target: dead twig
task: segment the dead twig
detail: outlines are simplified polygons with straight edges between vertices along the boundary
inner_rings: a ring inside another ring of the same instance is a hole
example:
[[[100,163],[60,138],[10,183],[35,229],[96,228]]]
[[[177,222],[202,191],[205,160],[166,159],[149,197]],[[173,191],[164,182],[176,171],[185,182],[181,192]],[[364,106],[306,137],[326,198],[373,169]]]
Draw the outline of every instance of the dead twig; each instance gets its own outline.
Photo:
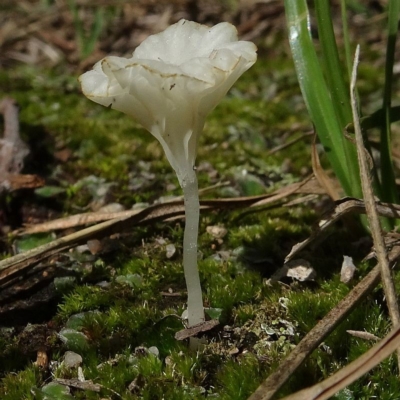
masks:
[[[328,229],[339,220],[349,213],[354,213],[361,214],[365,213],[365,205],[362,200],[351,198],[344,198],[336,202],[335,208],[324,217],[322,218],[319,226],[315,228],[310,236],[302,242],[300,242],[293,246],[290,252],[285,259],[285,263],[292,259],[302,250],[310,244],[321,241],[327,233]],[[391,218],[400,218],[400,206],[395,204],[378,202],[376,204],[377,211],[380,216]]]
[[[400,344],[400,326],[396,326],[386,337],[357,359],[333,375],[322,382],[284,398],[283,400],[323,400],[328,399],[340,390],[346,387],[366,373],[390,355]]]
[[[379,343],[357,360],[322,383],[286,398],[288,400],[322,400],[330,397],[339,390],[355,380],[389,355],[399,346],[400,340],[399,315],[397,302],[389,263],[393,263],[400,255],[400,246],[395,244],[388,257],[378,216],[381,205],[377,205],[374,199],[362,138],[357,109],[357,104],[355,94],[355,86],[356,72],[358,63],[359,47],[357,48],[351,83],[351,99],[362,185],[365,202],[364,207],[370,222],[374,242],[377,253],[378,264],[358,285],[307,334],[290,354],[282,361],[277,370],[266,379],[249,398],[249,400],[269,400],[304,361],[352,310],[378,283],[381,277],[386,291],[387,300],[393,324],[396,327],[388,337]],[[294,254],[312,241],[308,240],[301,243],[293,248],[286,260],[292,258]],[[389,212],[398,214],[400,209],[388,204]],[[333,223],[334,218],[330,218],[330,220],[324,223],[325,228]],[[336,213],[342,217],[344,213]],[[316,231],[312,236],[316,238]],[[356,201],[360,207],[360,202]]]
[[[280,364],[274,373],[269,376],[257,389],[247,400],[269,400],[278,391],[294,372],[319,345],[360,302],[366,295],[376,287],[380,280],[380,265],[378,264],[357,284],[347,296],[343,299],[321,320],[311,329],[295,348]],[[394,246],[389,255],[390,262],[393,263],[400,257],[400,246]]]
[[[164,218],[166,214],[173,216],[185,213],[182,202],[177,203],[169,203],[150,207],[132,216],[110,220],[55,240],[51,242],[33,249],[6,259],[0,262],[0,282],[14,274],[52,255],[80,244],[85,244],[88,240],[109,234],[117,233],[149,220],[153,221],[157,221]]]
[[[291,195],[302,193],[325,193],[312,180],[310,176],[301,182],[295,183],[279,189],[273,193],[264,195],[223,199],[207,200],[202,200],[200,205],[206,208],[225,208],[258,207],[264,205],[269,205],[285,198]],[[22,235],[72,228],[114,219],[130,218],[144,211],[145,209],[139,210],[128,210],[111,213],[101,212],[87,213],[83,213],[30,226],[12,233]],[[165,220],[177,215],[168,215],[168,209],[170,204],[182,204],[182,201],[174,201],[162,204],[158,207],[165,207]],[[178,215],[183,217],[184,213]],[[155,207],[151,205],[149,208]]]
[[[313,131],[309,131],[301,134],[300,136],[285,143],[277,146],[271,149],[268,153],[268,155],[271,155],[281,151],[293,145],[309,136],[313,136],[314,134],[314,132]]]
[[[180,341],[189,338],[196,336],[201,333],[208,331],[219,325],[220,323],[218,320],[214,319],[212,320],[203,322],[188,328],[178,331],[175,335],[175,339]]]
[[[353,68],[350,87],[351,104],[355,134],[362,189],[368,219],[374,244],[376,254],[381,270],[382,282],[390,317],[395,328],[400,322],[400,315],[395,288],[384,241],[371,182],[370,171],[367,160],[366,151],[363,141],[358,113],[358,105],[355,90],[356,85],[357,69],[359,62],[359,56],[360,48],[358,44],[356,51]],[[400,347],[397,352],[398,356],[398,364],[400,372]]]
[[[99,384],[94,384],[91,380],[83,381],[83,382],[77,379],[64,379],[58,378],[54,381],[62,385],[75,388],[78,389],[91,391],[98,392],[103,388],[103,386]]]
[[[54,241],[17,255],[4,260],[0,261],[0,287],[5,282],[9,282],[28,268],[53,255],[81,244],[85,244],[89,240],[99,238],[121,232],[132,228],[141,224],[147,224],[162,220],[170,220],[171,218],[184,216],[184,211],[183,202],[179,201],[177,201],[151,206],[140,211],[135,210],[125,211],[116,218],[100,223],[96,225],[58,239]],[[205,200],[201,201],[201,210],[208,210],[227,209],[249,207],[257,207],[263,205],[275,203],[279,200],[304,190],[311,181],[308,177],[305,181],[290,185],[272,194],[266,195],[231,199]],[[76,220],[72,219],[73,223],[87,223],[97,218],[107,218],[108,215],[85,215],[75,216]],[[49,228],[49,224],[52,229],[60,228],[65,229],[67,226],[64,219],[47,224],[45,228]],[[316,189],[315,184],[310,187]],[[72,222],[68,218],[67,222]]]
[[[380,339],[379,337],[371,333],[363,331],[347,330],[346,332],[350,335],[364,340],[373,341],[379,341]]]
[[[11,275],[15,274],[36,263],[54,254],[84,243],[91,239],[122,232],[140,224],[149,223],[174,217],[184,215],[184,203],[180,201],[151,206],[138,212],[135,209],[119,218],[115,218],[84,229],[80,231],[55,240],[51,242],[33,249],[6,259],[0,262],[0,285],[3,279],[9,279]],[[269,197],[267,196],[256,196],[247,198],[214,200],[206,200],[201,203],[201,210],[242,207],[246,207],[258,202],[260,198]]]
[[[78,379],[65,379],[58,378],[54,379],[54,381],[62,385],[86,391],[91,391],[99,393],[102,389],[107,390],[114,394],[115,395],[120,398],[122,398],[122,396],[117,392],[107,387],[100,384],[96,384],[91,381],[93,380],[86,380],[82,381]]]

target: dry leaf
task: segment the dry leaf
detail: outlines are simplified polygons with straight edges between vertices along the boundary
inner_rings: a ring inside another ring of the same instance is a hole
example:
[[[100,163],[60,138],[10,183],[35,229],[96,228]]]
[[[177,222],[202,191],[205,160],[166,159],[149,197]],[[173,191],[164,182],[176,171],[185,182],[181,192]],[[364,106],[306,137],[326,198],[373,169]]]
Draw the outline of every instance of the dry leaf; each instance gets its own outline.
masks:
[[[203,322],[186,329],[179,331],[175,334],[175,339],[178,340],[183,340],[192,337],[196,336],[200,333],[208,331],[212,329],[221,323],[218,320],[214,319],[212,320]]]
[[[100,392],[103,386],[99,384],[94,384],[91,380],[87,380],[82,382],[78,379],[65,379],[57,378],[56,377],[55,382],[59,383],[59,384],[83,390],[87,390],[96,392]]]
[[[320,161],[317,149],[316,142],[316,135],[315,133],[312,145],[312,153],[311,151],[312,159],[312,166],[314,174],[318,182],[325,190],[328,195],[334,200],[339,200],[340,196],[338,192],[338,185],[335,185],[336,182],[328,176],[328,175],[322,167]]]
[[[292,278],[302,282],[307,281],[314,280],[316,276],[316,272],[308,261],[303,259],[297,259],[284,264],[284,266],[277,271],[271,276],[271,280],[277,281],[285,277]]]
[[[347,330],[346,332],[351,335],[365,340],[375,341],[379,341],[380,339],[379,337],[375,335],[368,332],[362,331]]]

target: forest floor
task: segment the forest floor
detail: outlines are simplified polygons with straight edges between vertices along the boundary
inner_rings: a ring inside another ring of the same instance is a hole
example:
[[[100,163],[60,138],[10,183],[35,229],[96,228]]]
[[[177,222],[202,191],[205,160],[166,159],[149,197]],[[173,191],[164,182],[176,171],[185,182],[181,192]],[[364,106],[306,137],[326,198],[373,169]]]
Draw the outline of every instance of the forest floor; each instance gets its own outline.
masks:
[[[23,158],[24,165],[7,164],[4,136],[0,150],[0,256],[3,261],[63,237],[76,238],[43,256],[38,255],[12,269],[0,267],[0,399],[38,399],[246,399],[294,347],[372,268],[373,260],[363,260],[371,249],[371,237],[360,227],[339,222],[322,238],[296,254],[292,277],[280,269],[293,246],[309,237],[334,204],[314,179],[311,160],[312,128],[298,85],[288,43],[283,4],[279,1],[145,1],[129,2],[114,0],[78,1],[20,0],[0,5],[0,98],[13,98],[19,105],[20,141],[13,141],[15,154]],[[183,17],[210,25],[226,20],[236,25],[241,39],[254,41],[259,49],[257,63],[243,75],[209,117],[199,143],[197,170],[203,205],[200,224],[199,266],[207,315],[220,324],[201,334],[205,342],[199,351],[190,350],[187,340],[177,340],[174,335],[183,329],[186,292],[182,266],[183,212],[180,186],[157,141],[126,115],[93,104],[81,92],[77,77],[107,54],[128,55],[150,34],[157,33]],[[367,332],[382,339],[391,328],[382,290],[378,285],[322,343],[277,394],[277,399],[325,378],[365,352],[375,342],[348,334],[347,330]],[[368,7],[355,2],[349,10],[352,43],[362,45],[358,85],[363,112],[369,114],[379,108],[384,83],[385,15],[378,1]],[[400,399],[400,385],[393,355],[333,399]],[[358,270],[348,284],[341,281],[340,273],[344,255],[351,257]],[[107,226],[94,224],[112,220],[130,212],[129,222]],[[89,234],[80,233],[89,226],[95,227]],[[322,166],[329,167],[320,150]],[[400,276],[397,271],[394,282],[399,286]],[[394,87],[394,97],[399,97],[399,87]],[[335,22],[340,37],[340,19]],[[332,12],[341,16],[335,4]]]

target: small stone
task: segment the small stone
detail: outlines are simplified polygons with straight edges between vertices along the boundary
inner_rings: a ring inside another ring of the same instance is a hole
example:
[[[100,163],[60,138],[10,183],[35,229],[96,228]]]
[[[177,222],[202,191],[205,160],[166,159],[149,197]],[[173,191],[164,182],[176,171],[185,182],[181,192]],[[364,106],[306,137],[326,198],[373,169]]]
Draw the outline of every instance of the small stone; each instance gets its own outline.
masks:
[[[239,353],[239,349],[236,347],[233,348],[228,351],[229,356],[230,355],[237,355]]]
[[[78,369],[78,380],[81,382],[85,382],[85,378],[82,367],[79,366]]]
[[[170,244],[166,245],[166,257],[169,259],[173,257],[176,252],[176,248],[174,244]]]
[[[103,206],[98,209],[98,212],[105,213],[109,213],[120,212],[125,210],[125,208],[122,204],[118,203],[110,203]]]
[[[343,261],[341,269],[340,277],[340,281],[346,284],[350,282],[353,278],[356,270],[356,266],[354,265],[352,257],[347,256],[343,256]]]
[[[82,362],[83,361],[81,356],[80,355],[76,353],[71,351],[67,351],[64,356],[64,365],[68,368],[76,368],[80,366]]]
[[[159,351],[157,347],[156,346],[152,346],[148,348],[148,352],[158,358],[159,356]]]
[[[206,229],[207,233],[208,233],[216,239],[221,239],[227,234],[227,230],[225,227],[219,226],[215,225],[217,226],[208,226]]]
[[[111,286],[111,282],[107,281],[101,281],[95,284],[97,285],[94,285],[102,288],[109,288]]]
[[[183,320],[188,320],[188,310],[186,309],[182,312],[181,317]]]
[[[167,243],[165,239],[162,237],[157,237],[155,240],[156,244],[161,245],[163,245]]]
[[[88,248],[92,255],[97,255],[95,254],[100,253],[103,247],[101,243],[98,239],[91,239],[93,240],[88,240],[87,243]]]

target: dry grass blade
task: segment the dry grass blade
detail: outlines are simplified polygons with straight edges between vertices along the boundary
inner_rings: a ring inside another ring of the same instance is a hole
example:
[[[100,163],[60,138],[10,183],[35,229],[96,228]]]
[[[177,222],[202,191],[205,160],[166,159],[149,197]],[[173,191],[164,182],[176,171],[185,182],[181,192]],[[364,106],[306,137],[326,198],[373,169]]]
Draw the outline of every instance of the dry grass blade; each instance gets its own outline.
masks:
[[[23,235],[27,234],[40,233],[49,231],[60,230],[112,220],[117,220],[129,218],[139,215],[146,214],[150,209],[150,215],[156,209],[164,215],[164,220],[170,219],[171,217],[184,216],[183,201],[178,200],[137,210],[129,210],[109,213],[105,212],[95,212],[78,214],[71,216],[50,221],[40,224],[29,226],[23,230],[16,231],[15,234]],[[201,209],[220,208],[237,208],[250,206],[259,201],[269,199],[273,195],[260,195],[262,196],[247,197],[231,199],[207,200],[201,202]],[[177,214],[174,211],[172,215],[169,210],[174,206],[182,206],[182,212]],[[274,197],[273,201],[277,200]]]
[[[24,229],[16,231],[13,233],[21,235],[40,233],[51,231],[67,229],[79,226],[87,225],[115,219],[128,218],[141,212],[143,210],[126,210],[128,211],[110,212],[103,212],[83,213],[61,218],[38,224],[33,225],[29,225]]]
[[[179,216],[184,216],[184,208],[182,200],[181,201],[151,206],[140,211],[134,210],[124,212],[118,217],[98,224],[80,231],[55,240],[49,243],[36,248],[14,256],[0,262],[0,282],[21,270],[30,266],[56,253],[78,245],[85,243],[90,239],[96,238],[115,233],[119,233],[125,230],[132,229],[135,225],[164,220]],[[220,209],[247,207],[257,205],[261,200],[265,201],[274,202],[277,200],[276,196],[270,195],[256,196],[231,199],[209,200],[205,200],[201,202],[201,210]],[[90,219],[87,215],[79,215],[72,222],[88,223]],[[64,229],[68,226],[64,219],[63,221],[55,221],[51,228],[61,227]],[[300,184],[294,184],[293,189],[290,193],[294,193]],[[105,218],[101,215],[95,218]],[[285,198],[289,192],[285,191]],[[277,197],[282,198],[282,194]],[[49,225],[44,228],[48,229]],[[68,223],[72,221],[68,219]]]
[[[268,197],[263,199],[261,197],[258,201],[251,205],[251,207],[257,207],[267,205],[287,197],[294,194],[325,194],[324,189],[319,186],[315,180],[312,175],[303,180],[303,181],[286,186],[277,190]]]
[[[363,141],[358,113],[358,105],[355,90],[360,48],[361,47],[357,46],[351,80],[350,93],[354,127],[361,181],[367,215],[372,235],[377,258],[381,267],[382,283],[385,294],[390,317],[394,327],[400,323],[400,315],[397,297],[387,255],[378,214],[375,203],[374,195],[371,182],[370,171],[368,164],[366,152]],[[398,350],[398,363],[400,371],[400,347]]]
[[[379,341],[380,339],[379,337],[371,333],[363,331],[361,331],[347,330],[346,332],[350,335],[364,340],[373,341]]]
[[[335,201],[340,198],[338,191],[335,187],[332,180],[326,173],[323,169],[321,165],[318,153],[316,146],[316,135],[315,133],[313,139],[311,156],[312,160],[312,166],[314,174],[318,182],[325,190],[328,195]]]
[[[324,381],[318,384],[286,397],[282,400],[323,400],[328,399],[333,395],[353,382],[388,357],[400,344],[400,326],[396,326],[386,337],[357,359]]]
[[[102,389],[102,386],[98,384],[94,384],[92,381],[80,381],[77,379],[56,379],[55,381],[63,385],[72,387],[78,389],[91,391],[98,392]]]
[[[273,373],[265,380],[249,398],[248,400],[270,400],[274,395],[290,377],[294,372],[318,346],[368,293],[379,283],[380,277],[380,266],[379,264],[358,283],[346,297],[342,300],[303,338],[292,352],[283,360],[274,373]],[[394,246],[389,255],[390,262],[393,263],[400,257],[400,246]]]
[[[132,216],[103,222],[94,226],[84,229],[80,231],[55,240],[51,242],[33,249],[6,259],[0,262],[0,282],[17,272],[34,264],[56,253],[87,242],[87,240],[123,231],[129,229],[138,224],[153,222],[163,219],[167,216],[171,217],[185,213],[183,205],[180,201],[179,203],[169,203],[150,207]]]
[[[7,182],[9,186],[9,190],[12,191],[22,189],[32,189],[42,187],[45,183],[44,179],[37,175],[27,174],[8,174],[7,177]]]
[[[351,198],[345,198],[336,203],[334,210],[329,213],[329,215],[322,219],[318,227],[313,232],[310,237],[309,237],[302,242],[296,244],[285,258],[285,262],[287,262],[294,258],[297,254],[307,246],[313,243],[314,244],[323,239],[328,230],[332,225],[345,216],[350,213],[356,213],[361,214],[366,213],[364,201]],[[400,218],[400,206],[395,204],[385,203],[376,203],[376,208],[379,215],[390,218]]]
[[[270,194],[255,196],[233,198],[209,200],[204,200],[200,202],[203,209],[212,208],[227,209],[231,208],[254,207],[271,204],[291,195],[302,193],[315,193],[319,194],[324,193],[319,187],[312,183],[311,177],[310,177],[301,182],[292,184],[285,187],[281,188]],[[15,234],[21,235],[46,232],[50,231],[66,229],[115,219],[128,218],[138,214],[146,209],[140,210],[129,210],[111,213],[102,212],[84,213],[71,216],[50,221],[39,224],[28,226],[24,229],[13,232]],[[159,206],[160,207],[166,207],[165,214],[165,219],[172,217],[168,212],[169,205],[174,204],[183,204],[183,201],[172,201]],[[151,205],[149,208],[155,207]],[[217,187],[216,184],[213,188]]]
[[[298,137],[288,142],[281,145],[279,145],[275,147],[269,151],[268,155],[272,155],[285,149],[299,142],[300,141],[302,141],[309,136],[315,135],[313,131],[309,131],[302,134]]]

